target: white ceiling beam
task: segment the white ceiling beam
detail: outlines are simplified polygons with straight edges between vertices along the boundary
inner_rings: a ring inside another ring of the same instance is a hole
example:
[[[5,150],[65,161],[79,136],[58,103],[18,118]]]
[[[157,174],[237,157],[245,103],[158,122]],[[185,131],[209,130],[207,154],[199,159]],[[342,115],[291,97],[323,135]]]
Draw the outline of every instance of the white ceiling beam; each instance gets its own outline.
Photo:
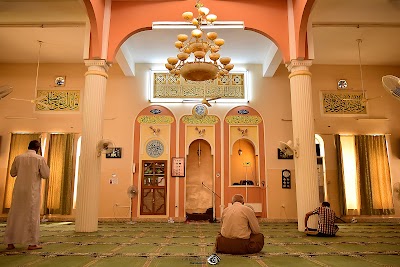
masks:
[[[273,43],[271,43],[271,45],[268,51],[265,59],[263,63],[263,77],[273,77],[277,69],[281,63],[282,61],[282,56],[277,46]]]
[[[116,60],[122,70],[126,77],[127,76],[135,76],[135,62],[133,62],[133,60],[128,48],[125,43],[120,47],[120,48],[117,53],[116,58]]]

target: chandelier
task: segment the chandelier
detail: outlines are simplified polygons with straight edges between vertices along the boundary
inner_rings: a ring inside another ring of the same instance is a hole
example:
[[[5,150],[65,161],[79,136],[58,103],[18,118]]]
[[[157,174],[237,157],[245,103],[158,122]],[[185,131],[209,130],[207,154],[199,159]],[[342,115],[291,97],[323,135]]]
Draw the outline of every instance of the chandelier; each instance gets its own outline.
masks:
[[[195,6],[198,11],[198,16],[194,17],[192,12],[185,12],[181,15],[184,19],[192,23],[196,28],[192,30],[190,39],[187,34],[180,34],[176,37],[179,39],[175,43],[175,47],[178,48],[179,52],[176,57],[169,57],[165,66],[172,75],[181,76],[186,80],[197,81],[202,81],[213,80],[220,76],[225,76],[233,69],[234,65],[230,64],[231,58],[227,57],[220,57],[219,51],[221,46],[226,42],[223,39],[219,38],[217,32],[208,32],[205,39],[204,37],[204,33],[201,27],[204,23],[211,25],[216,21],[217,16],[213,14],[209,14],[209,9],[204,6],[199,0],[197,0]]]

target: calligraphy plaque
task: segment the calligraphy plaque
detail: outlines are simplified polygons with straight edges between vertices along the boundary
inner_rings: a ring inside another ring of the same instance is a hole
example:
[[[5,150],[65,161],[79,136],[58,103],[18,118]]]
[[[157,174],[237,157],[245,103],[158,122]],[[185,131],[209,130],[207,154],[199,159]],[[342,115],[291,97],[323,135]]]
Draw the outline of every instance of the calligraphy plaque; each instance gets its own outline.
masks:
[[[80,94],[81,94],[80,90],[37,90],[36,111],[55,111],[59,112],[74,111],[80,111]]]
[[[184,177],[185,175],[185,159],[182,157],[173,157],[172,159],[171,176],[174,177]]]

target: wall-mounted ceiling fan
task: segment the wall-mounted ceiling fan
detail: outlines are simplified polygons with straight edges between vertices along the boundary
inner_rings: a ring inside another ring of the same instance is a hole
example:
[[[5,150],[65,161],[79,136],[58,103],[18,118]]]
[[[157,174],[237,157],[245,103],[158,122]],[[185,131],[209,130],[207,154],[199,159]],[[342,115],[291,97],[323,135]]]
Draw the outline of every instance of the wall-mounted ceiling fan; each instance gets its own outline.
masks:
[[[216,100],[222,98],[220,97],[216,97],[208,98],[204,97],[203,99],[199,100],[189,100],[191,99],[183,100],[183,102],[184,102],[201,103],[207,105],[209,107],[211,107],[211,104],[208,102],[211,101]]]
[[[400,101],[400,78],[392,75],[386,75],[382,77],[382,83],[387,92],[395,98]]]
[[[4,86],[0,86],[0,100],[5,97],[9,95],[13,90],[13,88],[12,87],[7,85],[2,85]]]
[[[18,101],[23,101],[32,103],[36,105],[39,105],[45,108],[49,108],[50,107],[48,104],[41,102],[47,97],[45,96],[41,96],[34,99],[28,99],[14,98],[10,98],[10,99]],[[39,75],[40,59],[40,54],[43,41],[38,40],[39,45],[37,61],[36,75],[35,84],[35,94],[37,93],[38,79]]]
[[[362,68],[361,55],[361,47],[362,39],[357,39],[358,55],[360,72],[361,86],[362,92],[362,96],[360,100],[356,94],[356,97],[354,98],[346,98],[342,100],[345,101],[360,101],[361,105],[365,106],[367,102],[374,99],[378,99],[384,97],[382,96],[383,95],[369,98],[366,97],[364,85],[363,72]]]

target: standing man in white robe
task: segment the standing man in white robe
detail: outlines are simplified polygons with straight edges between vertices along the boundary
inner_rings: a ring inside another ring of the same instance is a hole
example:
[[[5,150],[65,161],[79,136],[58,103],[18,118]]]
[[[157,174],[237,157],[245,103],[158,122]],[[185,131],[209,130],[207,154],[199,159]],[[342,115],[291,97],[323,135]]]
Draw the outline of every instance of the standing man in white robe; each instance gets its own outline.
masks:
[[[37,154],[40,148],[40,141],[34,140],[29,143],[27,152],[16,157],[11,167],[10,174],[13,177],[17,176],[14,186],[11,205],[8,216],[7,225],[5,232],[4,243],[8,245],[7,249],[15,249],[14,243],[27,244],[29,250],[39,249],[43,248],[39,244],[40,209],[41,178],[49,178],[50,170],[44,158]]]

